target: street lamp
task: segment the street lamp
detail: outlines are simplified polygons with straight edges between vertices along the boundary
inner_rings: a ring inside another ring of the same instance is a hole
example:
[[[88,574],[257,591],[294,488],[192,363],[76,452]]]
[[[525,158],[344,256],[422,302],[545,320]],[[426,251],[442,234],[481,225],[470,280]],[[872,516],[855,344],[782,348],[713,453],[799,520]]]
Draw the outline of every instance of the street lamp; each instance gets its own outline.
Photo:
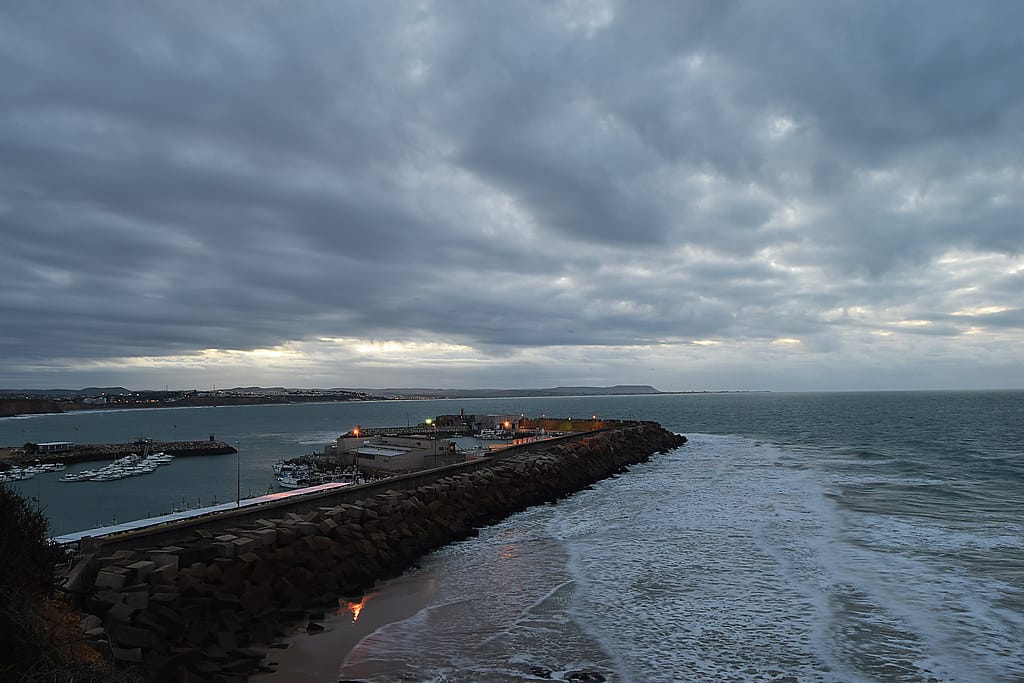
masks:
[[[240,456],[239,441],[236,440],[236,508],[240,508]]]
[[[437,428],[436,424],[432,418],[426,418],[424,422],[429,427],[433,426],[434,435],[433,438],[433,454],[436,459],[437,451]],[[434,464],[436,465],[436,461]]]

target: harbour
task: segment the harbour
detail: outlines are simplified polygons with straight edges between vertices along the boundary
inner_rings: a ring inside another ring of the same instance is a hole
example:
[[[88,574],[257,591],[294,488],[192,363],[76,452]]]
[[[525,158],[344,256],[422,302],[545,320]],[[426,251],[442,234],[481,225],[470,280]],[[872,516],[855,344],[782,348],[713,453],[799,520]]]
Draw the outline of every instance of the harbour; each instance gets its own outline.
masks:
[[[427,551],[474,535],[478,527],[496,522],[514,512],[557,499],[685,443],[686,439],[650,422],[622,422],[611,427],[554,438],[534,446],[508,447],[487,458],[419,471],[372,484],[310,490],[170,522],[83,538],[64,587],[90,615],[89,639],[108,644],[114,661],[141,667],[149,680],[181,680],[187,672],[207,679],[222,674],[250,675],[266,665],[263,650],[275,643],[290,607],[295,620],[322,621],[324,607],[337,601],[336,595],[353,595],[372,588],[377,581],[398,574]],[[178,615],[189,611],[189,625]]]
[[[367,429],[396,426],[409,429],[437,415],[465,412],[481,414],[542,416],[549,415],[601,416],[629,419],[639,415],[646,397],[641,396],[632,401],[614,397],[398,401],[377,401],[241,406],[100,410],[0,418],[0,444],[11,445],[61,441],[98,444],[129,444],[141,434],[158,443],[208,440],[209,434],[239,452],[225,455],[197,455],[177,460],[145,476],[74,484],[59,481],[62,476],[96,468],[90,463],[71,463],[64,472],[46,472],[9,484],[43,507],[56,535],[244,498],[251,498],[281,490],[273,470],[274,463],[320,452],[357,425]],[[470,448],[484,443],[472,436],[450,437],[459,447]]]
[[[343,677],[382,682],[418,675],[461,680],[527,681],[547,671],[552,679],[596,670],[609,681],[771,680],[783,677],[840,682],[877,680],[1014,681],[1023,675],[1015,646],[1023,629],[1020,576],[1021,495],[1024,394],[1020,392],[879,392],[869,393],[654,396],[369,404],[345,407],[315,405],[149,411],[128,415],[60,415],[0,420],[0,443],[67,440],[114,442],[141,433],[214,433],[239,447],[237,455],[182,458],[146,476],[107,482],[60,484],[58,471],[8,485],[39,499],[52,520],[70,519],[64,534],[108,525],[115,505],[118,524],[215,497],[224,505],[265,494],[273,479],[272,463],[320,449],[356,425],[415,424],[426,417],[458,412],[650,419],[691,438],[687,446],[555,504],[532,508],[431,554],[396,583],[380,582],[362,607],[365,618],[392,619],[361,635],[348,599],[325,611],[324,631],[304,638],[341,638],[335,646],[296,647],[318,661],[323,683]],[[414,614],[377,612],[411,589],[418,596]]]

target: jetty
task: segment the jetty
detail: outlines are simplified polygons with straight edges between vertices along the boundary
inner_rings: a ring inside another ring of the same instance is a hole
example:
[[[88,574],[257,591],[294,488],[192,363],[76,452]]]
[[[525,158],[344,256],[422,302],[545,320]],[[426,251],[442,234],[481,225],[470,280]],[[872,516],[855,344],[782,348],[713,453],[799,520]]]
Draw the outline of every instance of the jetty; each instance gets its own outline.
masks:
[[[21,465],[35,462],[68,464],[106,460],[114,460],[145,452],[161,452],[178,457],[233,454],[238,451],[225,441],[216,440],[212,435],[206,440],[184,441],[157,441],[142,439],[127,443],[99,444],[79,444],[72,442],[57,442],[37,444],[27,444],[22,447],[5,449],[7,453],[2,460],[12,465]]]
[[[243,679],[267,666],[264,655],[283,637],[285,624],[301,623],[312,632],[341,596],[356,596],[380,579],[399,574],[426,552],[476,533],[477,529],[531,506],[554,501],[684,444],[686,439],[652,422],[622,422],[611,426],[502,449],[487,457],[360,485],[336,486],[272,497],[249,504],[132,529],[98,530],[96,535],[75,535],[78,555],[63,583],[83,613],[85,636],[121,664],[138,668],[148,681]]]

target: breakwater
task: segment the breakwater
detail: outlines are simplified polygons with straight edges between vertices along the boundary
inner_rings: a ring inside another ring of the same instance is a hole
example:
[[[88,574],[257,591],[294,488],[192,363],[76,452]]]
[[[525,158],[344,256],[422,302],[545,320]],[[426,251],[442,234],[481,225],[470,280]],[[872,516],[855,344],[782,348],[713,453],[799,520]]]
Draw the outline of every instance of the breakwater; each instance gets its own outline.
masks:
[[[387,488],[387,482],[368,490],[375,492],[359,500],[311,508],[307,500],[301,512],[284,512],[242,524],[228,515],[225,528],[211,528],[207,523],[174,541],[151,547],[100,545],[77,563],[68,578],[68,587],[79,596],[87,639],[107,645],[114,660],[143,668],[147,679],[173,681],[194,678],[244,677],[258,670],[266,647],[280,637],[283,624],[307,619],[312,631],[326,608],[336,606],[339,596],[359,594],[381,578],[396,575],[428,551],[473,534],[474,530],[535,504],[556,500],[685,442],[685,438],[666,431],[653,422],[623,424],[569,441],[540,445],[465,471],[456,471],[418,486]]]
[[[34,461],[53,462],[69,464],[85,462],[120,459],[133,453],[140,454],[147,448],[151,452],[164,452],[177,457],[232,454],[238,451],[228,443],[210,438],[206,440],[139,443],[141,442],[106,444],[76,444],[64,451],[40,453],[19,453],[8,458],[11,462],[21,463]]]

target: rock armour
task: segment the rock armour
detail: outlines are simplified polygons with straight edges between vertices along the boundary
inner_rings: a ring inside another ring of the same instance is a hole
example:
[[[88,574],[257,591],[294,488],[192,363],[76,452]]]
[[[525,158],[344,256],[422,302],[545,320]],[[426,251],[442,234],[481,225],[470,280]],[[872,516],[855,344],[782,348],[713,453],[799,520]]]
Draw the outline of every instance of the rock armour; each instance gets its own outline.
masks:
[[[86,636],[94,642],[109,642],[111,658],[128,666],[141,667],[147,679],[156,681],[239,680],[259,670],[265,650],[281,638],[283,624],[314,620],[327,607],[337,605],[338,597],[357,595],[380,579],[399,574],[424,553],[474,534],[476,530],[536,504],[554,501],[684,443],[686,439],[649,422],[629,423],[574,441],[520,453],[473,472],[457,474],[408,490],[390,490],[359,501],[276,518],[214,532],[196,529],[193,539],[173,546],[95,554],[80,561],[75,571],[92,576],[91,588],[81,596]]]

